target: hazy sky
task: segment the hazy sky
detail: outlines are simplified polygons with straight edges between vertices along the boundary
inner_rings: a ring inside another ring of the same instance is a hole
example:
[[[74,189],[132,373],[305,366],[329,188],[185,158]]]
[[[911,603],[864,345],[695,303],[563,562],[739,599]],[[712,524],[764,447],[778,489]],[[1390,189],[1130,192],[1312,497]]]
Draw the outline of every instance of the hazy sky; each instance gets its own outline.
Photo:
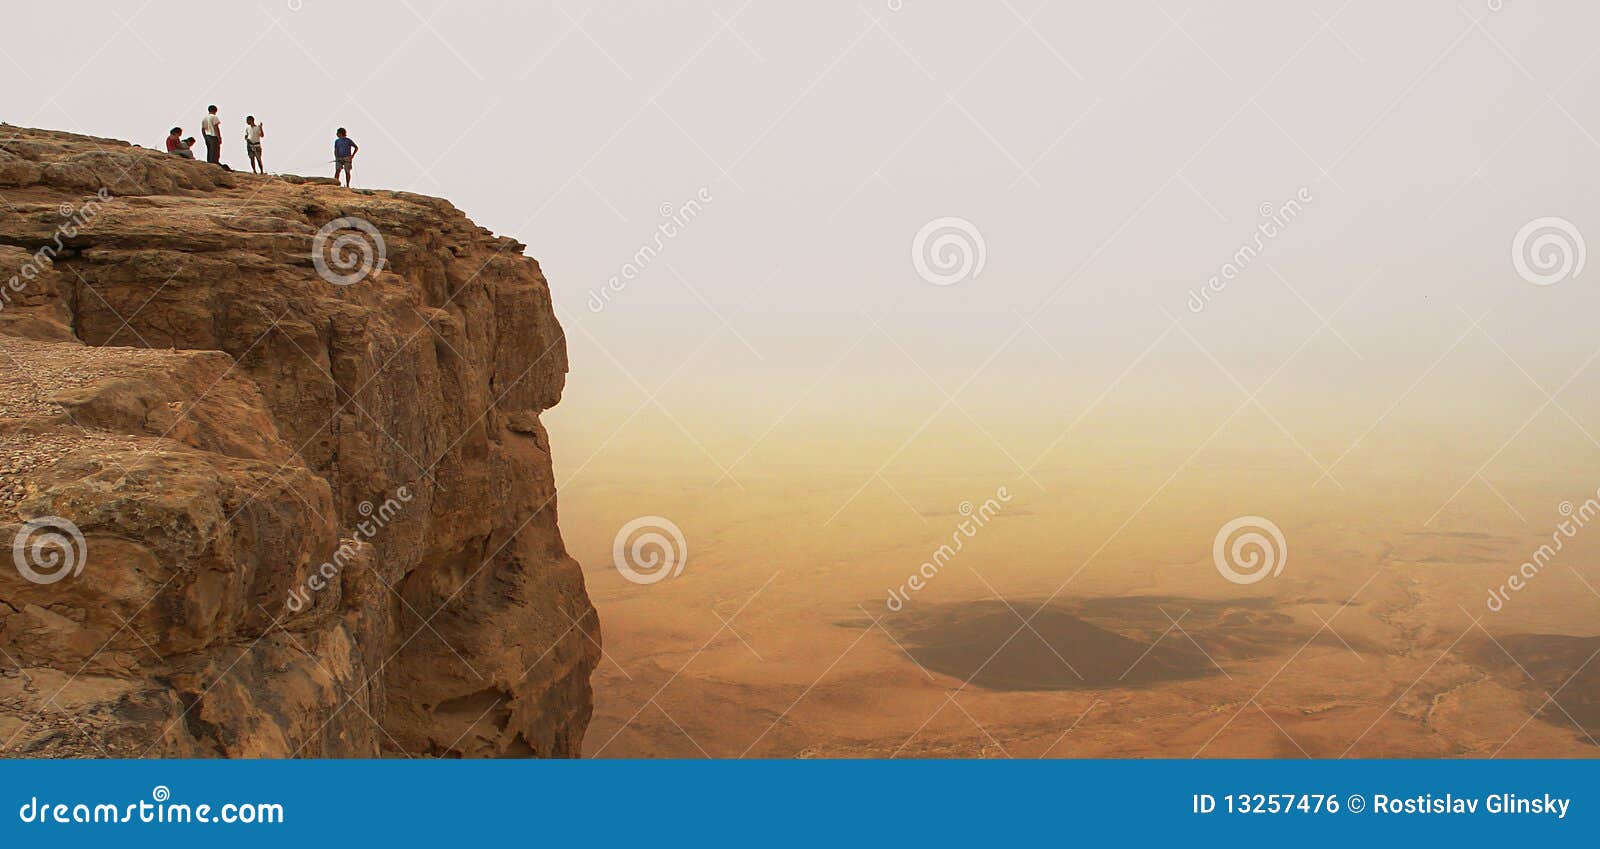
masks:
[[[344,125],[361,145],[356,184],[445,195],[480,223],[525,241],[546,270],[572,344],[568,401],[552,417],[562,475],[665,446],[669,460],[715,478],[796,462],[762,446],[807,438],[807,425],[839,428],[832,455],[872,467],[921,428],[958,434],[925,456],[1021,470],[1061,449],[1066,428],[1136,419],[1192,446],[1270,377],[1255,424],[1312,472],[1385,436],[1379,422],[1444,414],[1474,436],[1461,458],[1463,476],[1571,378],[1542,423],[1589,447],[1599,370],[1578,370],[1595,350],[1596,271],[1536,286],[1513,263],[1513,243],[1524,224],[1552,216],[1593,237],[1600,232],[1591,176],[1600,168],[1600,61],[1595,61],[1600,8],[1585,2],[1040,3],[864,2],[361,3],[296,0],[241,4],[85,3],[8,8],[9,39],[0,51],[0,120],[159,144],[174,123],[194,132],[208,102],[222,106],[227,160],[242,169],[241,119],[249,112],[265,120],[268,169],[324,174],[334,127]],[[977,275],[934,286],[912,258],[919,229],[954,218]],[[1196,313],[1190,298],[1231,261],[1236,274]],[[633,262],[638,273],[597,312],[591,298]],[[1439,440],[1415,431],[1392,449],[1430,451]],[[664,213],[706,199],[661,237]]]

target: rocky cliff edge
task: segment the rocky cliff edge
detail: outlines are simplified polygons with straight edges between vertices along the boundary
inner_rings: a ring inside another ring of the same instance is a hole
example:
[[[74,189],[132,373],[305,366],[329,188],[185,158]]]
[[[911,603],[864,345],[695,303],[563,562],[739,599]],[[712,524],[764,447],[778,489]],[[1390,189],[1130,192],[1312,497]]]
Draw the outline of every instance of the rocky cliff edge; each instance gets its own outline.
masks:
[[[520,244],[474,225],[447,201],[402,192],[345,190],[327,180],[245,175],[111,140],[0,125],[0,541],[12,542],[12,562],[0,566],[0,756],[575,756],[592,710],[589,675],[600,654],[598,620],[558,532],[549,440],[539,416],[559,401],[568,362],[545,278]]]

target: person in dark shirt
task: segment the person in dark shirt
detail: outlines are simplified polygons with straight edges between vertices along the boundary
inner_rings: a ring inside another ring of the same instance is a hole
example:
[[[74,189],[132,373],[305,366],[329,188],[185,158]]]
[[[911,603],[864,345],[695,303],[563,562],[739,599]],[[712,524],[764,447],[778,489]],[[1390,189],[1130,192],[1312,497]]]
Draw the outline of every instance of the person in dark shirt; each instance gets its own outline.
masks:
[[[346,188],[350,187],[351,173],[352,164],[354,155],[360,150],[357,144],[348,137],[346,129],[341,127],[337,131],[334,142],[335,168],[334,178],[337,183],[341,170],[344,175]]]

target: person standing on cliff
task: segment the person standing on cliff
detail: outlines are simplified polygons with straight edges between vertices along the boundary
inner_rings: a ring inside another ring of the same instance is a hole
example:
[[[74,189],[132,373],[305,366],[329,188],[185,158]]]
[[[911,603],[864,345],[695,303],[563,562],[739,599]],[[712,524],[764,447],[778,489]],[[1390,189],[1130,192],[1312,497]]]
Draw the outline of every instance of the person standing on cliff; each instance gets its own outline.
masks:
[[[262,160],[262,149],[261,140],[264,135],[264,124],[256,122],[253,116],[247,116],[244,136],[252,173],[266,174]]]
[[[337,129],[336,136],[334,142],[335,168],[334,180],[338,183],[340,171],[344,172],[345,188],[350,188],[351,172],[354,155],[358,152],[359,148],[353,140],[348,137],[346,129],[342,127]]]
[[[202,121],[201,128],[207,151],[207,162],[220,165],[221,133],[217,106],[211,104],[208,108],[208,113]]]

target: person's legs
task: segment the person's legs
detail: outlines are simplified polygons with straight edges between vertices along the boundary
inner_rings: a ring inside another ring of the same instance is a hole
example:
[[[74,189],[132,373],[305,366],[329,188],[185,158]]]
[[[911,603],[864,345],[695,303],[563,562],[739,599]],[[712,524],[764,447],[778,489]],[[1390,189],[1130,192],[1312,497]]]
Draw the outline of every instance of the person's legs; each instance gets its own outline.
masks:
[[[220,164],[220,136],[203,135],[207,151],[207,163]]]

